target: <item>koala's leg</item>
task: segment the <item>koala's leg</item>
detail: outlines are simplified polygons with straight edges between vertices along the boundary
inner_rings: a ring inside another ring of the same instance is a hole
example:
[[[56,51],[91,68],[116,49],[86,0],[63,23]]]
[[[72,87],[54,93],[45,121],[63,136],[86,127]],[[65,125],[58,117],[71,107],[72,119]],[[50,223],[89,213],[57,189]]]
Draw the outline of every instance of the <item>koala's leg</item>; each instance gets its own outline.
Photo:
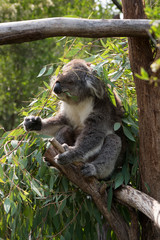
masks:
[[[121,140],[121,139],[118,135],[114,134],[111,134],[106,136],[104,143],[100,152],[97,157],[93,162],[89,163],[85,163],[81,170],[83,175],[88,177],[90,176],[94,176],[99,179],[103,179],[110,176],[115,168],[116,163],[118,159],[119,153],[120,155],[122,145]]]

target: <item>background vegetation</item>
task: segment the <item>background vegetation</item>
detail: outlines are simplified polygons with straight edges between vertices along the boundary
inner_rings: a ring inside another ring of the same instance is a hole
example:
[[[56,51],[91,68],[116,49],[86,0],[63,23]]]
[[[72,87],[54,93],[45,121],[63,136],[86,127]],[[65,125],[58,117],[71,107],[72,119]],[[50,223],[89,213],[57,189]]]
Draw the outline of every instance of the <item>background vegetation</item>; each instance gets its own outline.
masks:
[[[112,188],[118,188],[123,182],[126,184],[130,181],[133,185],[137,187],[139,183],[138,170],[138,136],[137,109],[135,90],[128,58],[128,50],[127,39],[123,38],[101,39],[92,39],[64,38],[52,38],[36,42],[4,46],[0,47],[0,122],[1,126],[0,153],[1,160],[0,171],[0,239],[59,239],[63,240],[76,239],[97,239],[97,222],[101,228],[103,223],[103,219],[90,198],[79,190],[55,169],[47,167],[43,161],[42,156],[48,144],[48,140],[46,136],[38,136],[33,133],[25,133],[22,127],[18,125],[23,121],[23,117],[30,114],[40,115],[43,117],[51,116],[57,109],[57,101],[51,94],[51,89],[49,85],[49,79],[52,73],[57,74],[61,67],[73,58],[82,58],[92,63],[100,78],[117,90],[121,98],[126,111],[122,126],[123,130],[129,141],[129,147],[124,165],[121,172],[115,174],[110,182],[107,182],[109,191],[108,208],[110,208],[112,197]],[[28,1],[0,0],[0,22],[23,20],[47,17],[70,16],[68,15],[88,18],[111,18],[114,14],[113,4],[107,5],[102,7],[99,1],[90,0],[74,1],[54,1],[50,0],[44,1]],[[119,209],[129,225],[130,221],[130,217],[126,209],[119,206]],[[108,239],[117,239],[111,229],[108,232]],[[155,5],[148,1],[151,7],[155,7],[158,16],[158,10],[159,5]],[[147,7],[147,13],[151,18],[151,8]],[[112,102],[114,103],[112,91],[109,93]],[[117,123],[114,130],[116,130],[121,126]]]
[[[7,130],[13,129],[19,122],[20,118],[17,116],[22,106],[25,106],[31,97],[34,97],[34,94],[37,93],[37,86],[42,86],[44,79],[36,78],[41,68],[45,65],[51,63],[59,63],[59,58],[63,53],[66,41],[65,37],[61,42],[61,38],[51,38],[46,40],[27,43],[1,46],[0,51],[0,70],[1,68],[0,77],[0,124]],[[92,0],[86,1],[85,0],[79,1],[58,0],[56,1],[50,0],[44,1],[38,0],[34,1],[22,0],[0,0],[0,22],[17,21],[22,20],[64,16],[91,18],[110,18],[112,13],[110,13],[109,8],[102,8],[100,2]]]

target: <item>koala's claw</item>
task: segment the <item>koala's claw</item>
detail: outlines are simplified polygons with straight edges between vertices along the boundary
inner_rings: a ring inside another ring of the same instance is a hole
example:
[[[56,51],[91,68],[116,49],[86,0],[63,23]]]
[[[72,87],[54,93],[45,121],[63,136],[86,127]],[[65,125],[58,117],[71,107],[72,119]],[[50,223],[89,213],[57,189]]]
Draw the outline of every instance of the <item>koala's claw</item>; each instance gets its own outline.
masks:
[[[49,163],[45,157],[43,157],[43,162],[49,167],[53,166],[50,164],[50,161]]]
[[[28,116],[30,117],[25,117],[24,119],[23,126],[24,124],[24,129],[27,131],[31,131],[33,130],[40,131],[42,127],[42,122],[40,117],[32,116]]]
[[[71,163],[69,162],[68,161],[65,157],[64,153],[62,154],[58,154],[54,159],[57,164],[61,165],[65,165]]]
[[[87,177],[96,176],[96,170],[95,166],[91,163],[85,163],[83,167],[81,168],[81,172],[83,176]]]
[[[68,152],[69,148],[68,144],[64,143],[63,145],[62,143],[62,146],[66,152],[67,150]]]

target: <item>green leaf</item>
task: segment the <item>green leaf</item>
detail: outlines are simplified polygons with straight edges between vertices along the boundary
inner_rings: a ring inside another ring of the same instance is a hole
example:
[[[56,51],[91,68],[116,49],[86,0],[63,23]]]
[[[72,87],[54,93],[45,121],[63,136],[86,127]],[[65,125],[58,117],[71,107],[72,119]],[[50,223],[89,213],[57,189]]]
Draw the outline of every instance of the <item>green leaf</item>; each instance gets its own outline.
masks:
[[[0,164],[0,178],[3,179],[4,178],[4,174],[2,166]]]
[[[132,134],[129,130],[128,128],[123,125],[123,131],[126,137],[132,141],[136,142],[135,141],[135,140]]]
[[[12,140],[11,143],[12,147],[15,148],[17,147],[18,143],[18,141],[16,140]]]
[[[80,50],[81,49],[74,49],[70,50],[66,55],[66,58],[72,57],[77,54]]]
[[[135,74],[137,78],[138,77],[140,79],[144,80],[149,81],[149,76],[147,72],[142,68],[141,69],[141,75],[137,74]]]
[[[71,95],[69,92],[65,92],[67,96],[71,98],[75,101],[79,100],[78,99],[78,97],[76,96]]]
[[[114,124],[114,131],[116,131],[121,127],[121,123],[117,122]]]
[[[11,205],[11,202],[9,198],[6,198],[4,202],[4,209],[6,213],[9,213]]]
[[[63,210],[66,205],[66,199],[64,199],[61,204],[58,210],[58,213],[61,214]]]
[[[124,178],[121,172],[117,174],[115,181],[115,189],[116,189],[123,184]]]
[[[117,80],[119,77],[120,79],[120,77],[123,73],[123,71],[121,70],[119,71],[118,71],[113,75],[112,80],[113,82]]]
[[[141,74],[144,79],[148,79],[149,81],[149,78],[148,73],[143,69],[145,68],[141,68]]]
[[[131,126],[131,125],[137,128],[138,128],[138,124],[136,124],[129,116],[128,118],[124,118],[121,120],[129,126]]]
[[[122,172],[124,177],[125,183],[125,185],[127,185],[130,179],[130,175],[129,168],[127,164],[125,164],[124,166],[123,164]]]
[[[62,182],[62,184],[66,193],[68,190],[68,179],[63,177]]]
[[[107,199],[107,207],[108,211],[111,211],[111,208],[113,196],[113,190],[111,185],[110,188],[108,192]]]
[[[102,39],[100,39],[100,41],[103,47],[106,48],[106,45]]]
[[[50,190],[54,189],[53,188],[54,183],[54,179],[52,175],[50,178],[49,185]]]
[[[17,207],[16,203],[12,201],[11,204],[11,216],[12,216],[16,213],[17,209]]]
[[[90,57],[83,59],[87,62],[93,62],[99,55],[98,53],[97,55],[93,55]]]
[[[49,69],[48,67],[47,71],[44,75],[44,76],[48,76],[52,74],[54,70],[53,66],[49,66]]]
[[[69,231],[66,230],[64,237],[65,240],[71,240],[72,238],[72,237]],[[68,228],[67,227],[67,229],[68,229]]]
[[[93,209],[93,211],[94,215],[98,223],[101,224],[102,219],[101,221],[101,215],[99,211],[95,206]]]
[[[47,67],[45,65],[40,71],[37,77],[39,77],[43,76],[46,71]]]
[[[61,234],[60,239],[61,240],[65,240],[65,239]]]
[[[42,195],[38,189],[37,185],[34,180],[32,180],[31,185],[31,189],[40,197],[42,197]]]
[[[47,89],[51,90],[51,88],[48,84],[47,82],[43,81],[44,84]]]
[[[30,226],[32,226],[33,218],[33,211],[31,207],[30,206],[26,206],[24,209],[24,214],[26,218],[27,216],[28,220],[29,218]]]
[[[107,89],[109,97],[113,105],[116,107],[116,102],[115,97],[113,93],[109,87]]]
[[[160,58],[158,59],[151,64],[151,68],[153,72],[157,72],[160,68]]]

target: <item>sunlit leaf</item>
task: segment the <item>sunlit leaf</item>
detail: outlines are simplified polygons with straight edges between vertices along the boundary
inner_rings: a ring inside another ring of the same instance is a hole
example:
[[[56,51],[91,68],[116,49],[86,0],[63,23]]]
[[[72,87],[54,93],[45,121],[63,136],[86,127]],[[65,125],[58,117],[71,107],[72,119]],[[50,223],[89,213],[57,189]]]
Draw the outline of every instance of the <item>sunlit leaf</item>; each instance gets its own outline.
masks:
[[[8,198],[6,198],[4,202],[4,209],[6,213],[9,213],[11,205],[10,199]]]
[[[31,185],[31,189],[40,197],[42,197],[42,195],[38,189],[37,185],[34,180],[32,180]]]
[[[37,77],[39,77],[43,76],[46,71],[47,67],[45,65],[40,71]]]
[[[66,55],[67,58],[71,57],[77,54],[80,50],[81,49],[73,49],[69,51]]]
[[[47,89],[51,90],[51,88],[48,84],[48,83],[44,81],[45,82],[43,82]]]
[[[53,66],[49,66],[49,67],[44,75],[44,76],[48,76],[52,74],[54,70]]]

